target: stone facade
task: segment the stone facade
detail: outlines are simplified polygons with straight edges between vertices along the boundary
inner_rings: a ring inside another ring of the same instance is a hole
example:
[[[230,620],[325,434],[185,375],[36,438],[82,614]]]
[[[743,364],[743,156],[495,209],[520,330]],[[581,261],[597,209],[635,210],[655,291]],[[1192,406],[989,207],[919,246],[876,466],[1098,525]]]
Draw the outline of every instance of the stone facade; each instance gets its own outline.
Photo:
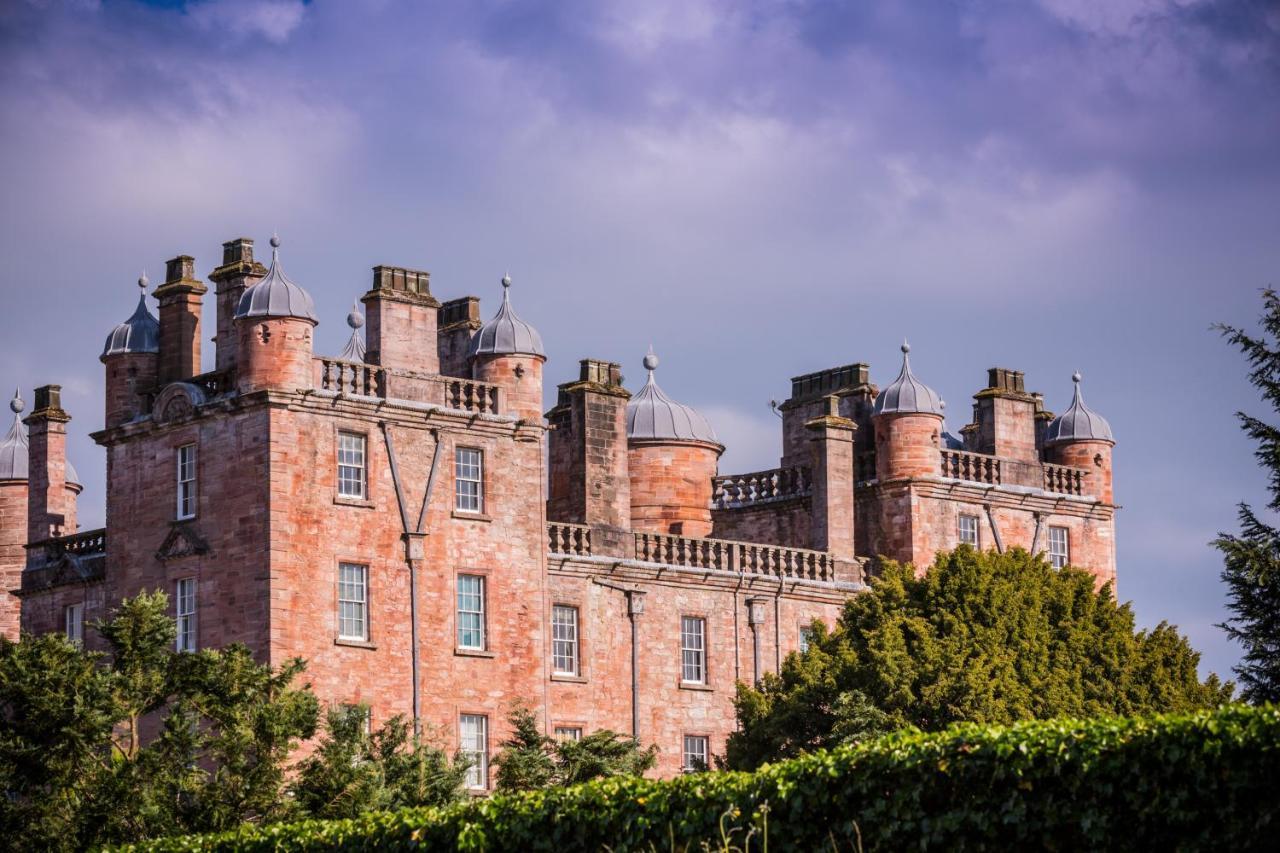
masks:
[[[719,756],[733,727],[734,684],[777,669],[814,618],[832,623],[881,555],[923,566],[960,539],[961,517],[982,548],[1069,549],[1069,560],[1115,580],[1110,441],[1070,441],[1044,447],[1046,412],[1013,371],[992,371],[962,448],[948,447],[940,416],[924,413],[874,414],[877,392],[863,363],[798,377],[782,412],[781,468],[741,475],[719,475],[720,445],[709,440],[629,439],[619,365],[587,358],[543,418],[542,352],[496,350],[469,357],[468,342],[482,330],[478,299],[436,300],[427,273],[380,265],[366,294],[368,349],[362,364],[313,355],[311,322],[296,316],[233,316],[242,293],[267,275],[244,238],[226,243],[216,282],[216,372],[195,376],[203,286],[188,255],[176,257],[161,288],[160,352],[104,354],[107,410],[96,440],[107,452],[106,530],[78,532],[64,452],[67,421],[53,385],[39,389],[31,416],[30,481],[0,481],[0,571],[16,594],[0,617],[0,630],[39,633],[64,629],[77,604],[86,624],[141,590],[164,590],[195,647],[245,643],[266,663],[305,657],[311,685],[326,703],[369,703],[375,723],[403,713],[449,749],[461,746],[463,716],[485,718],[489,755],[507,734],[506,715],[516,702],[534,708],[549,733],[567,737],[609,727],[658,746],[660,774],[677,774],[703,743]],[[85,629],[84,643],[99,648],[101,639]]]

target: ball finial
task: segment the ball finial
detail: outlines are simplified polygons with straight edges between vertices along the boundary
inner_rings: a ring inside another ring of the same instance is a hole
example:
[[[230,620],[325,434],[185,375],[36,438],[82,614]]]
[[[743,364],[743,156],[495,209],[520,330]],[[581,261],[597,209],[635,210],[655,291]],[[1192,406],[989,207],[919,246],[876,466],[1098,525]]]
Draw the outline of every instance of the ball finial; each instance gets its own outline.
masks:
[[[273,248],[277,248],[281,245],[281,241],[278,234],[273,233],[273,235],[270,239],[270,244]]]
[[[365,319],[358,309],[357,303],[353,302],[352,309],[346,318],[348,326],[354,330],[361,328],[364,325]]]
[[[144,269],[137,281],[138,287],[144,291],[146,290],[150,283]]]
[[[1083,378],[1081,374],[1077,369],[1072,375],[1072,379],[1074,383],[1079,384]]]
[[[504,288],[508,288],[511,286],[512,282],[511,278],[508,274],[504,274],[501,280],[501,283]]]
[[[646,370],[653,371],[658,367],[659,360],[653,350],[652,346],[650,346],[649,350],[643,360],[643,365]]]
[[[14,396],[10,402],[9,407],[14,414],[20,414],[25,408],[25,403],[21,398],[19,389],[15,388],[15,392]]]
[[[904,340],[900,348],[902,353],[905,355],[910,352],[910,346],[908,342],[904,338]]]
[[[939,402],[939,406],[941,410],[945,411],[946,405],[946,404],[945,400],[940,400]]]

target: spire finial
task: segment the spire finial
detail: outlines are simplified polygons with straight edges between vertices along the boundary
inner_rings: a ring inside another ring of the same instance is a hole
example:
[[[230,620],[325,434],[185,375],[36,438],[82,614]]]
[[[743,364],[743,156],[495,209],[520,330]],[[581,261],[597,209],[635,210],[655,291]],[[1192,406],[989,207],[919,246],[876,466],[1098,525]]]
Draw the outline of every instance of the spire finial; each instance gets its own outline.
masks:
[[[652,344],[650,344],[648,351],[643,360],[643,365],[650,375],[650,379],[652,379],[652,375],[660,362],[654,351]]]
[[[146,290],[150,283],[144,268],[137,282],[138,287],[145,293]]]
[[[1081,383],[1082,377],[1081,373],[1077,369],[1072,375],[1072,380],[1077,386]]]
[[[347,323],[350,328],[357,330],[364,325],[365,320],[358,308],[358,300],[353,300],[352,308],[350,312],[347,316]]]
[[[12,412],[16,415],[20,414],[25,408],[25,403],[22,399],[20,393],[20,388],[15,387],[15,392],[13,397],[10,402],[9,406]]]
[[[900,348],[902,353],[905,355],[910,352],[910,346],[907,340],[905,338]]]
[[[503,302],[505,303],[509,302],[509,292],[512,282],[511,278],[508,273],[505,273],[501,280],[501,284],[503,288]]]
[[[278,250],[281,244],[281,241],[277,233],[273,232],[273,235],[269,241],[272,248],[272,263],[274,267],[278,262]]]

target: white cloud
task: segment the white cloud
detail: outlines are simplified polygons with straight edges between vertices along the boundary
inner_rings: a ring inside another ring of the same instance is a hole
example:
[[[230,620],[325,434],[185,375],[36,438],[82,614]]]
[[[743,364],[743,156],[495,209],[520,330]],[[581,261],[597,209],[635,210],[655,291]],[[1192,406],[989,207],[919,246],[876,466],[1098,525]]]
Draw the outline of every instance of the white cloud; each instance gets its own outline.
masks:
[[[187,8],[191,18],[203,29],[230,33],[237,36],[260,36],[276,44],[284,43],[302,22],[306,9],[302,0],[209,0]]]

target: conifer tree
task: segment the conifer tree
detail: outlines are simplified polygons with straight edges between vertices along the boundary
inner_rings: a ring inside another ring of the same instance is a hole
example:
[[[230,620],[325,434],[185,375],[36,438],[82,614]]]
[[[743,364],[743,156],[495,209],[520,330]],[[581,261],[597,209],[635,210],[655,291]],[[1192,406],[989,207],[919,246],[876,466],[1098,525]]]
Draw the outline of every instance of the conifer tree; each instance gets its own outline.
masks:
[[[1243,660],[1234,670],[1241,684],[1243,697],[1254,702],[1280,702],[1280,531],[1259,518],[1251,506],[1242,502],[1237,512],[1241,528],[1238,534],[1221,533],[1214,543],[1224,556],[1223,582],[1228,586],[1228,606],[1232,615],[1221,627],[1244,648]],[[1243,353],[1250,367],[1248,378],[1272,409],[1280,412],[1280,323],[1280,296],[1269,288],[1263,293],[1262,336],[1255,336],[1233,326],[1218,326],[1225,338]],[[1246,434],[1256,443],[1255,458],[1267,473],[1270,498],[1266,508],[1272,512],[1280,511],[1280,428],[1244,412],[1236,413]]]
[[[542,734],[538,727],[536,715],[525,706],[516,706],[508,717],[513,731],[494,760],[498,768],[494,786],[501,791],[531,790],[556,785],[567,786],[600,778],[623,775],[643,775],[656,761],[656,747],[641,748],[634,739],[609,730],[596,731],[578,740],[557,741]]]

